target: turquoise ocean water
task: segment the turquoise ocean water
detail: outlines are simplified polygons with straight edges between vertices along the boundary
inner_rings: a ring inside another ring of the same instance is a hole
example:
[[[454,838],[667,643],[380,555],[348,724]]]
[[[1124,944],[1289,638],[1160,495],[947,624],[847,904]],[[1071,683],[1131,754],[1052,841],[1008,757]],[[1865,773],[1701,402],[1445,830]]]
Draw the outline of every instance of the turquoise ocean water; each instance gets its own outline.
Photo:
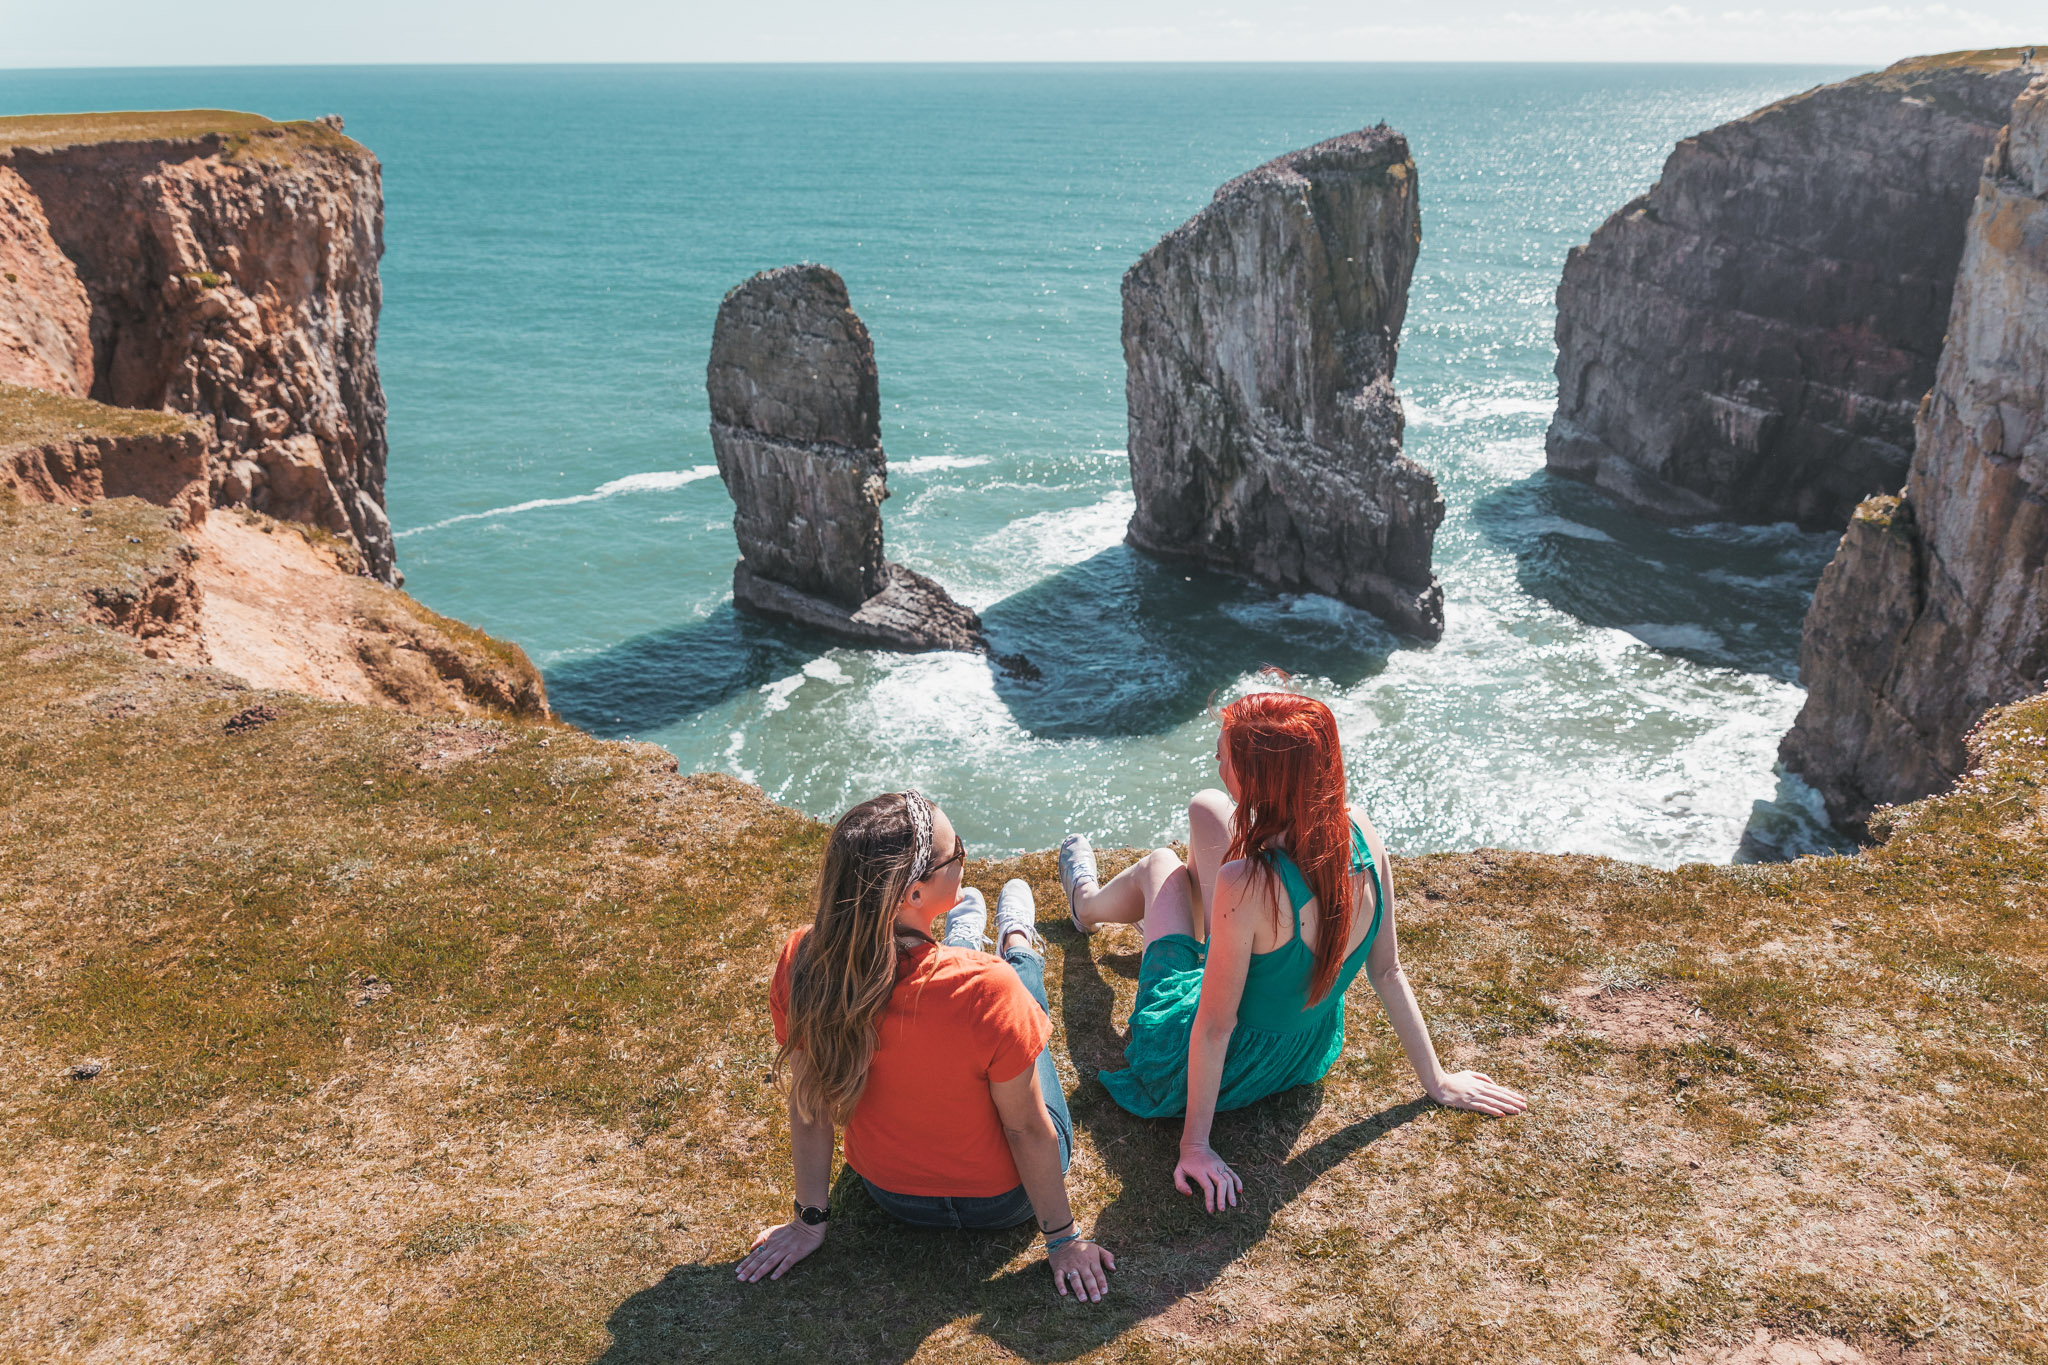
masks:
[[[1277,665],[1338,712],[1355,790],[1403,852],[1495,846],[1608,854],[1662,864],[1735,858],[1742,843],[1783,853],[1826,844],[1808,791],[1774,772],[1775,746],[1800,704],[1795,665],[1800,616],[1834,540],[1781,527],[1653,528],[1542,472],[1542,436],[1553,401],[1553,295],[1566,251],[1654,178],[1675,139],[1847,71],[1788,67],[324,68],[0,73],[0,113],[215,105],[292,118],[335,112],[384,162],[387,211],[380,363],[390,402],[389,504],[409,589],[434,608],[520,642],[541,666],[562,714],[599,733],[659,741],[691,768],[726,770],[822,817],[879,790],[915,783],[936,794],[976,849],[1044,848],[1075,827],[1106,843],[1146,843],[1176,834],[1187,794],[1213,778],[1210,707]],[[1126,266],[1230,177],[1280,152],[1383,119],[1408,134],[1420,172],[1424,238],[1397,369],[1412,456],[1437,473],[1449,510],[1435,550],[1449,627],[1434,647],[1401,641],[1354,609],[1151,562],[1120,544],[1130,510],[1117,284]],[[887,549],[982,611],[998,647],[1027,653],[1045,677],[1020,683],[975,657],[865,654],[732,612],[730,505],[712,466],[702,374],[719,297],[753,271],[802,258],[839,269],[876,341],[890,472]]]

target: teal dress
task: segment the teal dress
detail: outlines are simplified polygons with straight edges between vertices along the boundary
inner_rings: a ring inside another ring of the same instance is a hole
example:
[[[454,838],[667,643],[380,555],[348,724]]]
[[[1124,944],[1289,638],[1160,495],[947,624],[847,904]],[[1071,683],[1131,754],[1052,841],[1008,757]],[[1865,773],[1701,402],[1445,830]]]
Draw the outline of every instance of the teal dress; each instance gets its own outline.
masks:
[[[1306,1001],[1314,954],[1301,939],[1300,912],[1313,896],[1299,868],[1283,850],[1264,854],[1268,865],[1279,875],[1290,899],[1295,935],[1277,950],[1251,956],[1236,1025],[1228,1045],[1217,1102],[1218,1111],[1243,1107],[1284,1089],[1321,1080],[1341,1054],[1344,1038],[1344,997],[1375,941],[1384,908],[1384,890],[1363,835],[1353,824],[1351,873],[1372,872],[1375,908],[1369,932],[1343,962],[1331,990],[1313,1007]],[[1190,1039],[1199,999],[1207,948],[1188,934],[1161,936],[1144,951],[1123,1070],[1101,1073],[1101,1080],[1119,1105],[1137,1116],[1152,1118],[1182,1115],[1186,1106]]]

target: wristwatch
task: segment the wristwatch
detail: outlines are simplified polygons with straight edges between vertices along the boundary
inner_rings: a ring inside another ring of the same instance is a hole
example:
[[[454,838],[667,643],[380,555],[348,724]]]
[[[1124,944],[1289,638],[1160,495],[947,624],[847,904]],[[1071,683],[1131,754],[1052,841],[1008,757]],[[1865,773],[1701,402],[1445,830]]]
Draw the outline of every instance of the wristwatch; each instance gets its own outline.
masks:
[[[829,1217],[829,1210],[825,1207],[813,1207],[804,1205],[799,1199],[794,1204],[795,1216],[797,1220],[808,1226],[816,1226],[826,1223]]]

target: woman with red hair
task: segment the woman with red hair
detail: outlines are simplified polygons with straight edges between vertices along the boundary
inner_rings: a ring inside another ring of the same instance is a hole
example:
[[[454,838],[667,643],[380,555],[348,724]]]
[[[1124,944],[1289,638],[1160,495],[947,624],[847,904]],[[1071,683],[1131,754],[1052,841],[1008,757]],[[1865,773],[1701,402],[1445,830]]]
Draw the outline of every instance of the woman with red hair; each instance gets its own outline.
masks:
[[[1210,1212],[1235,1205],[1243,1182],[1208,1143],[1214,1114],[1323,1077],[1343,1051],[1345,991],[1363,967],[1427,1094],[1438,1103],[1494,1116],[1521,1113],[1528,1100],[1479,1072],[1444,1072],[1399,961],[1388,862],[1378,835],[1362,812],[1350,807],[1335,718],[1322,702],[1291,693],[1256,693],[1223,707],[1217,757],[1225,793],[1205,789],[1190,802],[1190,864],[1159,848],[1103,885],[1086,836],[1070,835],[1060,847],[1059,867],[1074,926],[1087,935],[1106,923],[1138,923],[1145,943],[1124,1068],[1101,1076],[1119,1105],[1142,1118],[1185,1115],[1175,1185],[1186,1195],[1199,1187]]]

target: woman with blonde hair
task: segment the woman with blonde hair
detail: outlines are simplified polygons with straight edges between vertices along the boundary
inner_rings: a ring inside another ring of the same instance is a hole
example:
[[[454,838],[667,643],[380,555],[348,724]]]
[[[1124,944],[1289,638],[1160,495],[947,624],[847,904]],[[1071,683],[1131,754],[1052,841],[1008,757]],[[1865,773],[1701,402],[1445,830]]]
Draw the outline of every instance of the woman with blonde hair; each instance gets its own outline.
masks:
[[[1521,1113],[1528,1100],[1477,1071],[1444,1072],[1399,961],[1389,863],[1378,835],[1361,810],[1351,806],[1335,720],[1327,706],[1307,696],[1271,692],[1248,695],[1224,707],[1216,757],[1225,791],[1203,790],[1190,802],[1190,866],[1168,849],[1157,849],[1103,885],[1087,838],[1071,834],[1060,847],[1059,867],[1073,923],[1085,935],[1108,923],[1139,923],[1145,940],[1124,1068],[1100,1077],[1118,1104],[1140,1117],[1184,1116],[1175,1186],[1186,1195],[1200,1188],[1209,1211],[1235,1205],[1243,1182],[1209,1143],[1214,1114],[1323,1077],[1343,1052],[1345,991],[1363,968],[1425,1090],[1438,1103],[1494,1116]]]
[[[1071,1122],[1048,1044],[1051,1025],[1043,981],[1043,953],[1029,884],[1013,879],[997,899],[997,957],[980,951],[988,912],[979,892],[961,887],[966,849],[942,810],[913,790],[876,797],[848,811],[832,831],[819,877],[814,922],[791,936],[775,969],[769,1002],[779,1049],[775,1069],[787,1086],[795,1187],[793,1220],[761,1232],[736,1272],[743,1282],[776,1279],[825,1241],[834,1138],[844,1126],[844,1156],[881,1209],[903,1222],[924,1227],[1008,1228],[1036,1214],[1059,1294],[1099,1302],[1115,1257],[1080,1232],[1063,1184],[1072,1149]],[[934,944],[927,931],[938,914],[946,914],[945,941]]]

